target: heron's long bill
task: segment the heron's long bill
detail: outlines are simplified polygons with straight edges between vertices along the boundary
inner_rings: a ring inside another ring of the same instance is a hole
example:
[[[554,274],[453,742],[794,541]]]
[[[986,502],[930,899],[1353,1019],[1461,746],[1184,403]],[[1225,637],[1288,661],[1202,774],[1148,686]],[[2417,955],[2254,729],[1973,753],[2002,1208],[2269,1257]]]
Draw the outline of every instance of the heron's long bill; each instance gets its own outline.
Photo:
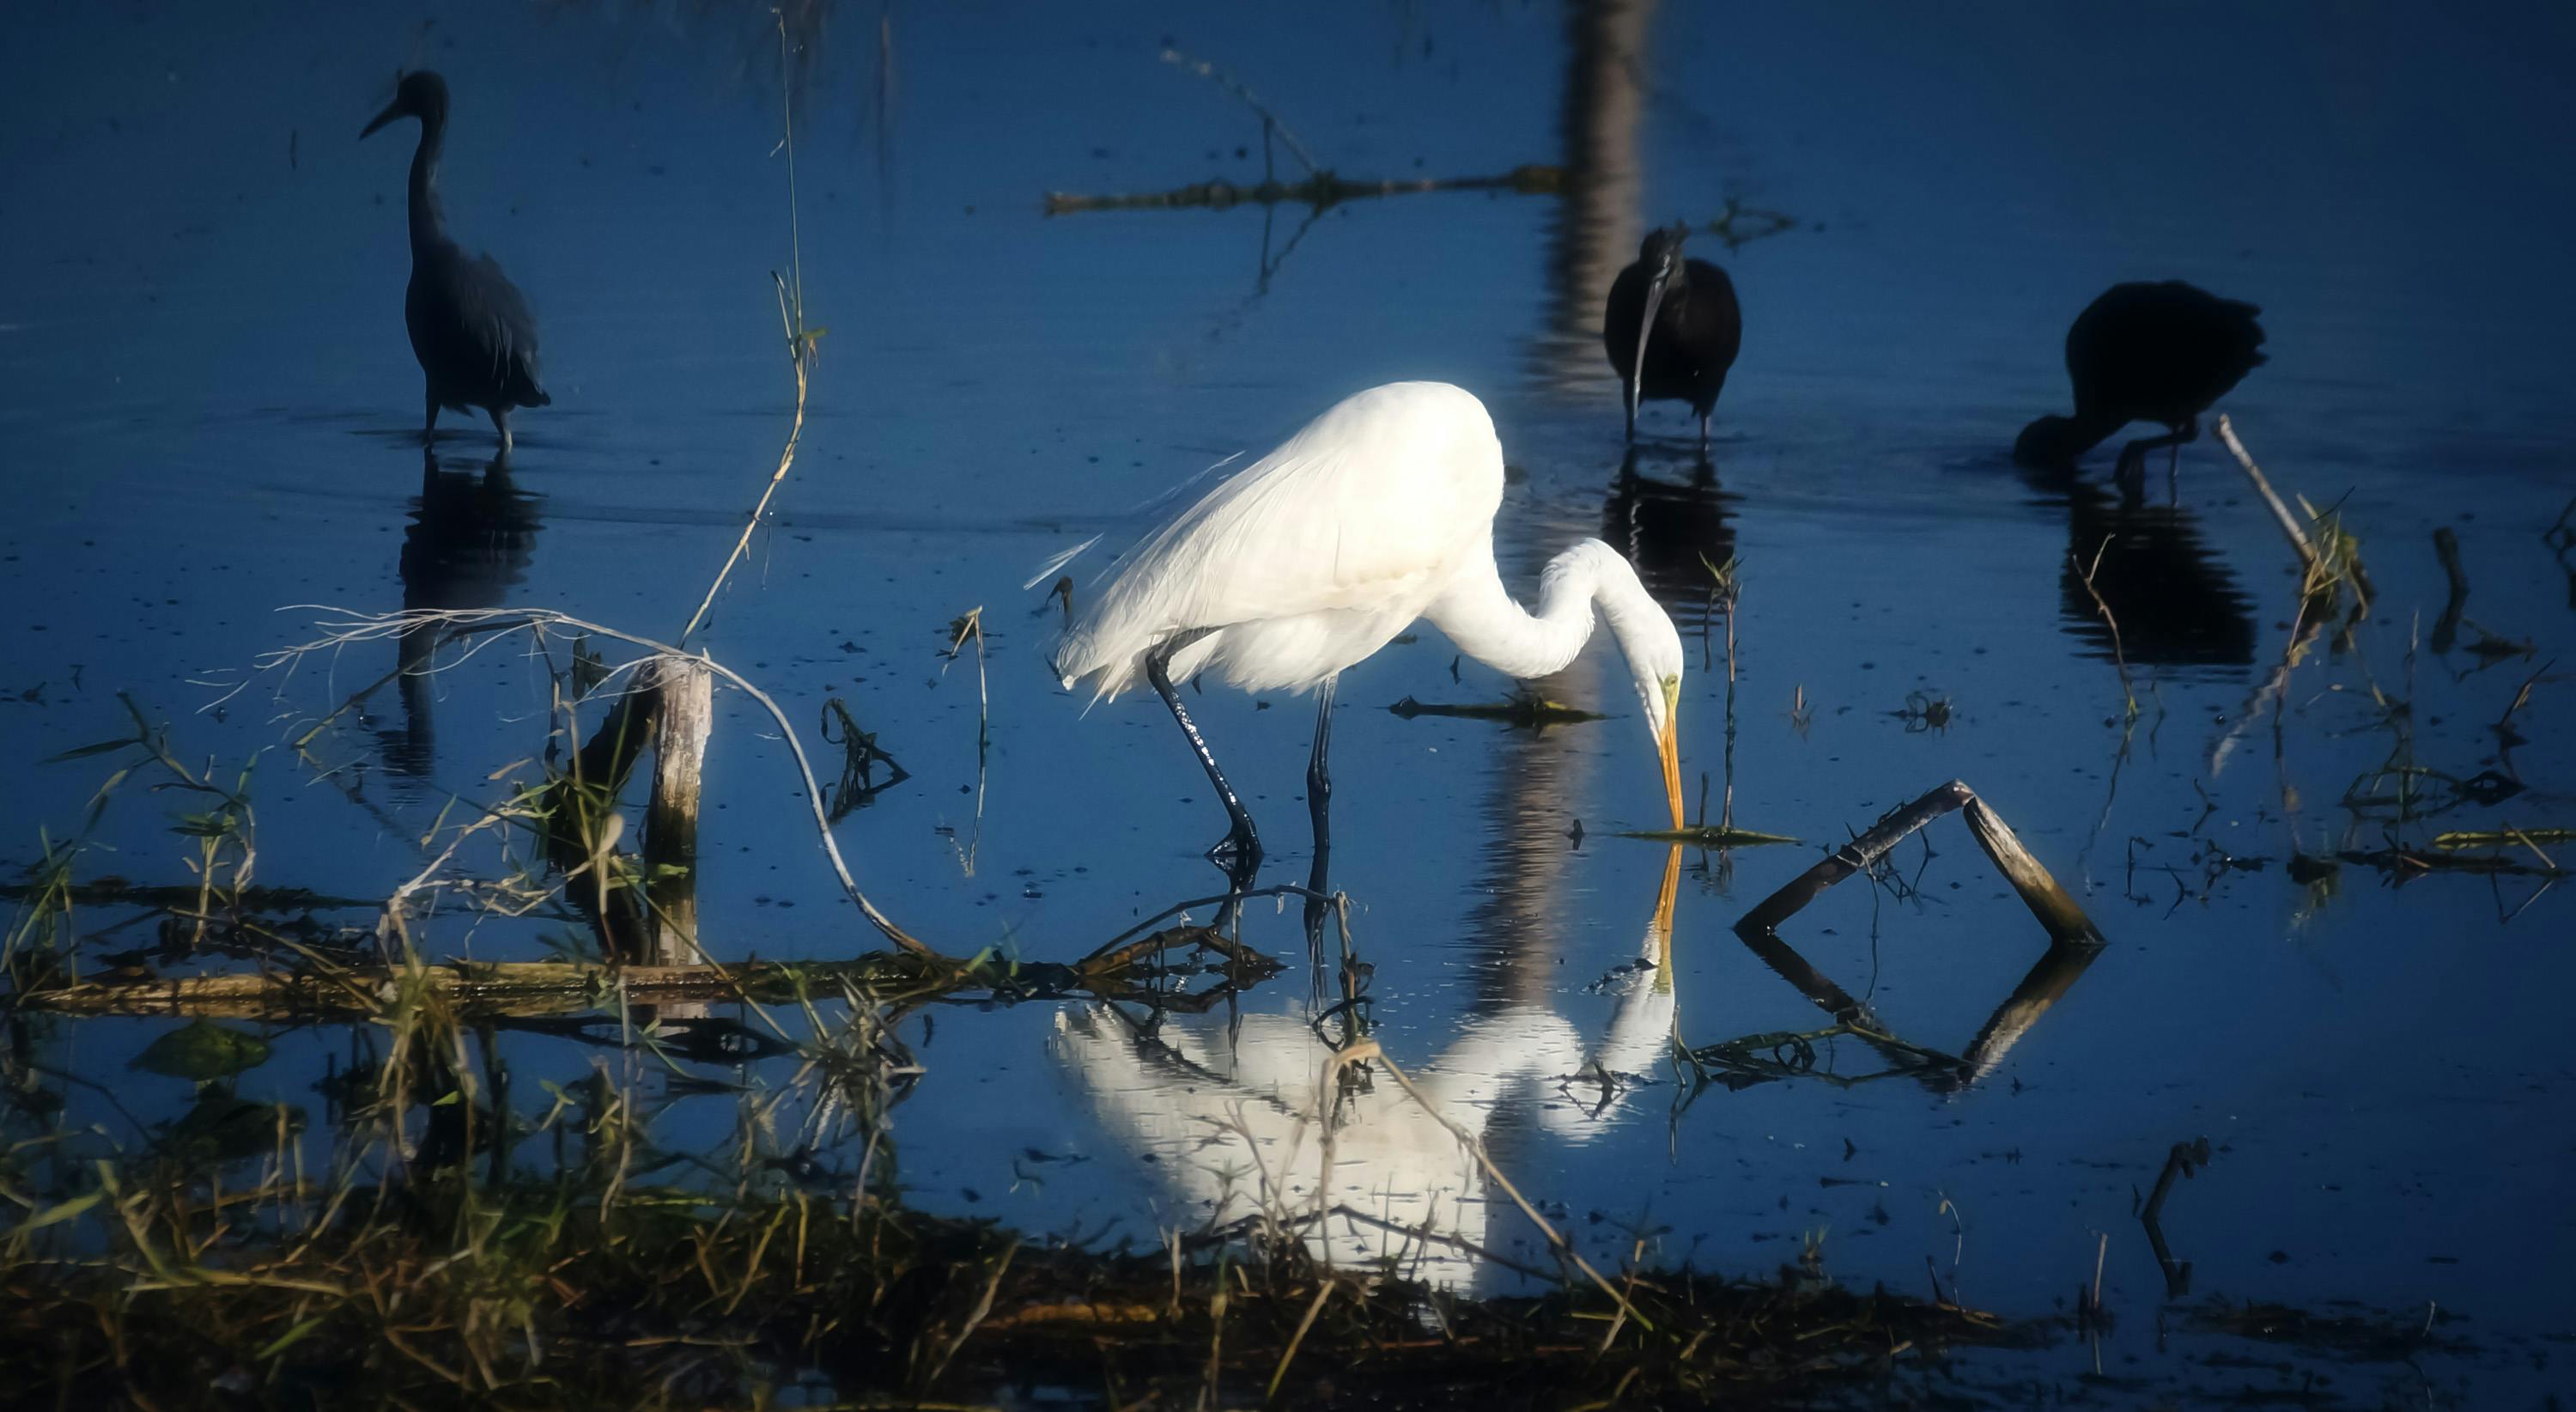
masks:
[[[1679,684],[1677,680],[1664,684],[1667,711],[1663,727],[1657,741],[1672,828],[1678,831],[1685,827],[1685,820],[1677,741],[1677,727]]]
[[[1661,267],[1652,278],[1646,296],[1628,383],[1628,415],[1631,427],[1639,410],[1644,370],[1643,357],[1666,289],[1669,273],[1668,267]],[[1678,811],[1675,826],[1680,827]]]
[[[360,135],[362,140],[402,115],[398,98],[377,115],[365,126]]]

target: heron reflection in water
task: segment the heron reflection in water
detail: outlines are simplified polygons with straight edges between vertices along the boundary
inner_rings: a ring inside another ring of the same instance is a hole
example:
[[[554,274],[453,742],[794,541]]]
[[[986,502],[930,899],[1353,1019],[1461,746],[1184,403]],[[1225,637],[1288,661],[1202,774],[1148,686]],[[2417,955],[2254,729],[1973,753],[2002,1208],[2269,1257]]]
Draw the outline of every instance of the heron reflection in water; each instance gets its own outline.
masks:
[[[413,504],[398,563],[405,611],[496,607],[527,576],[540,526],[542,498],[514,486],[506,453],[495,456],[478,471],[445,468],[433,451],[424,451],[422,489]],[[398,638],[399,688],[405,719],[402,730],[378,732],[386,766],[402,777],[426,778],[435,767],[433,656],[444,629],[433,624],[405,630]]]
[[[1560,1142],[1587,1142],[1610,1128],[1607,1120],[1629,1090],[1614,1077],[1655,1072],[1672,1034],[1671,936],[1681,857],[1670,848],[1637,957],[1613,976],[1620,992],[1603,1032],[1591,1038],[1549,1005],[1533,1001],[1477,1010],[1436,1058],[1408,1067],[1431,1112],[1383,1076],[1367,1087],[1336,1084],[1335,1050],[1293,1014],[1252,1014],[1229,1026],[1218,1017],[1165,1018],[1155,1025],[1107,1002],[1060,1013],[1051,1049],[1114,1141],[1158,1174],[1168,1199],[1206,1224],[1220,1224],[1269,1205],[1301,1228],[1315,1256],[1346,1265],[1394,1267],[1435,1287],[1464,1292],[1507,1271],[1511,1257],[1495,1257],[1527,1232],[1448,1125],[1473,1134],[1532,1126]],[[1331,1125],[1331,1179],[1318,1191],[1324,1122]]]

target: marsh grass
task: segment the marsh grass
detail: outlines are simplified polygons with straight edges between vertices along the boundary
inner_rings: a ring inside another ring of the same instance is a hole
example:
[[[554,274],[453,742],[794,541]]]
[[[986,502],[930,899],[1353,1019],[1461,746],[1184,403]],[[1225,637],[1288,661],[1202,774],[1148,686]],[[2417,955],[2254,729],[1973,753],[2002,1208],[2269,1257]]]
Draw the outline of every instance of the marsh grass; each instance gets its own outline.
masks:
[[[104,1152],[67,1133],[12,1145],[0,1174],[21,1216],[0,1241],[0,1377],[58,1398],[148,1405],[455,1405],[496,1396],[526,1407],[763,1405],[787,1392],[859,1405],[948,1405],[1035,1386],[1090,1394],[1120,1405],[1309,1405],[1431,1406],[1500,1378],[1547,1401],[1666,1396],[1696,1399],[1874,1375],[1910,1353],[2038,1337],[1957,1305],[1845,1290],[1815,1278],[1731,1282],[1672,1268],[1549,1280],[1522,1298],[1459,1300],[1378,1271],[1319,1265],[1301,1234],[1317,1213],[1280,1206],[1143,1251],[929,1215],[901,1203],[884,1119],[919,1069],[880,1026],[794,1007],[822,1028],[794,1036],[798,1073],[776,1090],[746,1087],[731,1148],[702,1155],[657,1147],[654,1106],[611,1060],[518,1106],[486,1033],[417,996],[389,1010],[373,1061],[334,1083],[332,1156],[319,1173],[304,1170],[301,1109],[218,1100],[215,1118]],[[833,1169],[817,1154],[863,1148],[856,1170]]]

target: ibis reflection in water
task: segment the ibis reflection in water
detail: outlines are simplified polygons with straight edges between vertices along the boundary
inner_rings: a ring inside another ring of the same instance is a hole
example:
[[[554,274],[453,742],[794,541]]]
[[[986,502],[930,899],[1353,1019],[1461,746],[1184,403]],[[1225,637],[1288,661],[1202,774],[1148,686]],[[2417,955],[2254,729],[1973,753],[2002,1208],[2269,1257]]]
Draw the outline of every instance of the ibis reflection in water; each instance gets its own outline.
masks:
[[[405,323],[426,381],[425,442],[433,437],[440,408],[486,410],[506,451],[513,442],[508,417],[512,408],[546,406],[552,400],[539,384],[536,326],[524,299],[489,254],[470,257],[447,235],[435,185],[450,105],[447,85],[437,73],[419,71],[403,76],[393,101],[364,128],[362,139],[400,117],[417,118],[422,128],[409,173],[408,222],[413,268],[405,299]]]
[[[1682,822],[1676,722],[1684,657],[1680,636],[1626,559],[1599,540],[1582,540],[1547,562],[1535,615],[1514,602],[1496,566],[1492,526],[1505,486],[1501,448],[1484,405],[1461,388],[1419,381],[1372,388],[1338,404],[1253,465],[1227,477],[1124,554],[1053,652],[1052,668],[1068,689],[1087,681],[1098,699],[1147,681],[1180,725],[1233,824],[1214,851],[1239,878],[1257,866],[1261,851],[1255,826],[1171,685],[1210,670],[1247,692],[1315,690],[1319,703],[1307,785],[1318,861],[1328,852],[1330,710],[1338,674],[1377,652],[1417,619],[1429,619],[1466,655],[1518,679],[1544,677],[1572,663],[1593,632],[1596,603],[1626,659],[1660,763],[1672,825]]]
[[[2259,349],[2265,337],[2256,305],[2219,297],[2181,281],[2122,283],[2099,295],[2075,320],[2066,337],[2065,358],[2074,393],[2074,416],[2043,416],[2026,426],[2015,445],[2015,460],[2034,467],[2063,468],[2134,420],[2165,425],[2167,435],[2131,441],[2118,456],[2117,475],[2133,489],[2142,479],[2145,454],[2153,449],[2176,448],[2198,436],[2197,418],[2266,359]]]
[[[1627,438],[1633,442],[1640,400],[1679,400],[1689,403],[1699,423],[1699,444],[1708,445],[1710,415],[1741,348],[1742,315],[1731,279],[1716,265],[1681,254],[1688,228],[1679,224],[1650,232],[1643,240],[1638,260],[1621,271],[1611,286],[1603,316],[1604,348],[1622,383]]]
[[[1644,474],[1634,447],[1623,456],[1603,503],[1602,536],[1631,561],[1650,592],[1670,609],[1704,611],[1717,571],[1736,555],[1735,511],[1740,499],[1720,487],[1715,464],[1704,453],[1693,459],[1680,479]]]
[[[2049,475],[2040,484],[2048,498],[2063,497],[2068,520],[2066,557],[2060,562],[2061,626],[2103,659],[2112,656],[2112,634],[2092,596],[2097,592],[2119,626],[2119,647],[2131,665],[2242,669],[2253,661],[2256,633],[2251,604],[2220,557],[2205,543],[2199,523],[2186,506],[2144,503],[2136,497],[2118,496],[2069,476]]]

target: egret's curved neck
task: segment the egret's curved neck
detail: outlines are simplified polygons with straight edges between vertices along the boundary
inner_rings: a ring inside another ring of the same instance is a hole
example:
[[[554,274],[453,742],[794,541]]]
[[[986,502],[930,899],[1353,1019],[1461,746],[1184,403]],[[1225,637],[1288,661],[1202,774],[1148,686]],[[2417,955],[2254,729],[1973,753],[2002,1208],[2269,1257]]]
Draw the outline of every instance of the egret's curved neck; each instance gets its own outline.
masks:
[[[443,220],[436,190],[437,168],[443,146],[445,119],[443,112],[421,118],[422,131],[409,172],[408,208],[410,240],[416,254],[444,241]]]
[[[1625,652],[1629,627],[1661,612],[1627,561],[1600,541],[1586,539],[1555,556],[1542,571],[1539,605],[1535,614],[1525,610],[1506,591],[1487,545],[1480,559],[1424,614],[1467,655],[1516,679],[1548,676],[1570,664],[1592,634],[1596,602]]]

